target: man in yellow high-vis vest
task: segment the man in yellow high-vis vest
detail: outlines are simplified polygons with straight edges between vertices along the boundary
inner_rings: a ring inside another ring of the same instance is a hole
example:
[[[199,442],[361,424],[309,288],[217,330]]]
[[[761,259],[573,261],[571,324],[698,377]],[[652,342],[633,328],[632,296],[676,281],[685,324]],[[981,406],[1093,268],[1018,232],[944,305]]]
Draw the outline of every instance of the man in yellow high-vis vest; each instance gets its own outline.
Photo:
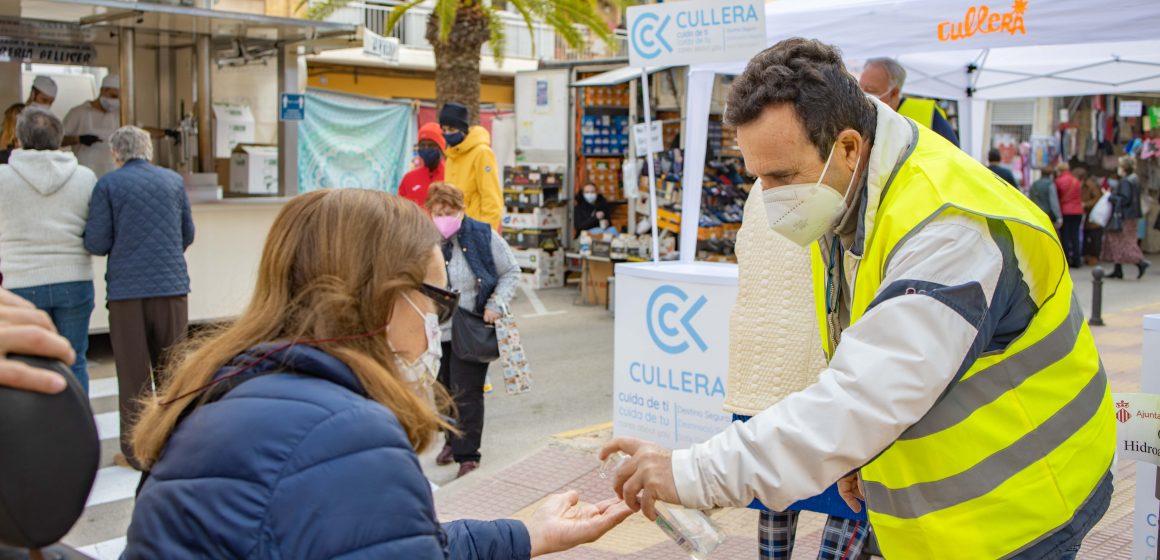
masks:
[[[959,143],[957,135],[942,109],[933,100],[902,97],[902,89],[906,80],[907,73],[904,67],[892,58],[873,58],[866,62],[858,83],[863,91],[877,98],[897,112],[934,131],[958,147]]]
[[[756,497],[775,510],[820,492],[837,480],[844,499],[855,508],[863,498],[881,550],[886,559],[1074,558],[1084,537],[1108,509],[1116,428],[1108,383],[1092,337],[1075,296],[1067,262],[1049,218],[1020,193],[950,143],[861,92],[835,48],[813,40],[788,39],[758,54],[732,86],[725,118],[736,127],[747,170],[760,179],[769,224],[774,231],[811,250],[816,311],[828,362],[815,384],[692,448],[672,452],[638,440],[618,437],[601,454],[623,449],[633,458],[618,470],[617,489],[630,505],[653,517],[655,499],[696,508],[744,506]]]

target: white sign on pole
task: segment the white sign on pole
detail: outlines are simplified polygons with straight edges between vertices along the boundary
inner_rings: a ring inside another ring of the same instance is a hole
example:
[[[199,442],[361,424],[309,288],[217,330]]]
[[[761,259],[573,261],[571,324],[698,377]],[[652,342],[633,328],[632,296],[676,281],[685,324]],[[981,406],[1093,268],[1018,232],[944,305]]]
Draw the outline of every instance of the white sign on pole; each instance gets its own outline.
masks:
[[[389,63],[398,63],[399,59],[399,39],[392,37],[386,37],[379,35],[365,28],[363,30],[363,53],[370,55],[375,56]]]
[[[659,264],[621,264],[616,267],[614,378],[614,435],[645,439],[670,448],[683,448],[710,438],[728,426],[732,416],[723,411],[729,352],[729,320],[737,291],[737,267],[732,265],[709,263],[684,264],[663,263]]]
[[[744,60],[766,47],[765,3],[757,0],[690,0],[628,7],[627,11],[630,49],[630,67],[673,65],[686,65]]]
[[[1160,500],[1157,496],[1158,467],[1153,463],[1136,462],[1136,489],[1132,554],[1133,560],[1155,560],[1157,556],[1158,520],[1160,520]],[[1141,391],[1152,394],[1160,394],[1160,315],[1144,316],[1143,325]],[[1118,450],[1122,457],[1128,457],[1125,453],[1124,443],[1122,441]],[[1117,407],[1117,424],[1124,424],[1119,413],[1122,407]],[[1150,438],[1146,441],[1156,441]],[[1118,398],[1114,401],[1120,403]]]
[[[634,124],[634,136],[636,151],[638,155],[663,151],[663,123],[659,121],[652,121],[649,123]]]
[[[1117,393],[1112,396],[1115,404],[1117,423],[1118,449],[1121,458],[1145,462],[1160,466],[1160,395],[1144,393]]]
[[[1119,103],[1119,117],[1123,118],[1132,117],[1141,117],[1143,114],[1143,102],[1138,100],[1134,101],[1128,100],[1121,100]]]

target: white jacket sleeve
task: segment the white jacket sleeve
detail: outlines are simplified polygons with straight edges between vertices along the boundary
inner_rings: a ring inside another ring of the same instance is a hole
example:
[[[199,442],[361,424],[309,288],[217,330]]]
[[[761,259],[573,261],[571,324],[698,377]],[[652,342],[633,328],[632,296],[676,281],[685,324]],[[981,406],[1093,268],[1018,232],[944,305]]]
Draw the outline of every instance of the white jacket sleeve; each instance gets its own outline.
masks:
[[[859,321],[845,331],[829,367],[821,372],[817,383],[784,399],[746,422],[737,422],[710,440],[673,454],[672,467],[681,504],[698,509],[745,506],[756,497],[773,510],[782,510],[798,500],[818,495],[840,478],[863,466],[887,448],[904,430],[918,421],[934,404],[966,361],[977,355],[976,340],[1003,268],[1003,254],[989,234],[986,220],[958,215],[936,219],[899,248],[889,264],[877,300]]]

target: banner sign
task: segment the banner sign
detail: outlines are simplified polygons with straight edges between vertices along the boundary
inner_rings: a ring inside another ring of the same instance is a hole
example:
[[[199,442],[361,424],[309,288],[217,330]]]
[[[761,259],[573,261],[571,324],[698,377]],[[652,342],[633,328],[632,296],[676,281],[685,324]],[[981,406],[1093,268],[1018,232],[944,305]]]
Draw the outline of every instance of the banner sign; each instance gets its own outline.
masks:
[[[695,64],[747,60],[754,54],[767,47],[764,2],[753,0],[723,1],[718,0],[692,0],[636,6],[627,8],[630,50],[630,67],[647,67]]]
[[[654,153],[659,152],[664,150],[663,143],[663,123],[660,121],[653,121],[650,123],[642,123],[633,125],[636,154],[640,156],[650,152]]]
[[[92,27],[82,27],[72,23],[0,16],[0,38],[18,38],[31,39],[44,42],[67,43],[90,43],[96,38],[96,30]]]
[[[6,59],[12,61],[88,66],[94,65],[96,50],[92,45],[84,44],[62,44],[7,37],[0,37],[0,60]]]
[[[682,448],[704,441],[723,430],[731,422],[731,415],[723,410],[729,351],[729,319],[736,296],[736,267],[719,266],[725,273],[699,275],[675,273],[659,275],[653,271],[667,269],[653,265],[622,265],[616,267],[614,375],[614,435],[645,439],[670,448]]]
[[[1117,448],[1121,458],[1130,459],[1160,465],[1160,395],[1143,393],[1118,393],[1113,395],[1116,413],[1118,443]]]
[[[363,28],[363,53],[370,55],[375,56],[388,63],[398,63],[399,59],[399,47],[400,43],[398,38],[381,36],[368,29]]]

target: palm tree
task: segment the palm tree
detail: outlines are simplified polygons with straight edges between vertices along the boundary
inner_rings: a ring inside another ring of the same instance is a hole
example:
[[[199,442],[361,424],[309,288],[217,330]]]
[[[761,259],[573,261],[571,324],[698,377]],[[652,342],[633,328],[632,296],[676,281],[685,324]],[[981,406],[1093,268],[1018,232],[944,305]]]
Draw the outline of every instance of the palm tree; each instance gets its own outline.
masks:
[[[482,46],[488,43],[497,62],[502,64],[505,42],[505,29],[499,13],[505,5],[503,0],[435,0],[434,8],[427,20],[426,38],[433,47],[436,61],[436,104],[441,107],[445,102],[460,102],[470,109],[472,122],[477,122],[480,97],[480,59]],[[577,48],[583,44],[586,35],[580,30],[585,27],[606,44],[613,45],[613,35],[608,23],[600,13],[599,0],[507,0],[506,4],[520,14],[532,33],[535,50],[533,22],[539,21],[549,25],[570,47]],[[353,0],[324,0],[313,5],[306,12],[306,18],[320,20],[326,18]],[[407,11],[427,0],[405,0],[391,11],[385,29],[393,29]],[[619,9],[627,0],[610,0]],[[299,10],[307,4],[308,0],[301,0]],[[542,45],[538,48],[554,48]]]

